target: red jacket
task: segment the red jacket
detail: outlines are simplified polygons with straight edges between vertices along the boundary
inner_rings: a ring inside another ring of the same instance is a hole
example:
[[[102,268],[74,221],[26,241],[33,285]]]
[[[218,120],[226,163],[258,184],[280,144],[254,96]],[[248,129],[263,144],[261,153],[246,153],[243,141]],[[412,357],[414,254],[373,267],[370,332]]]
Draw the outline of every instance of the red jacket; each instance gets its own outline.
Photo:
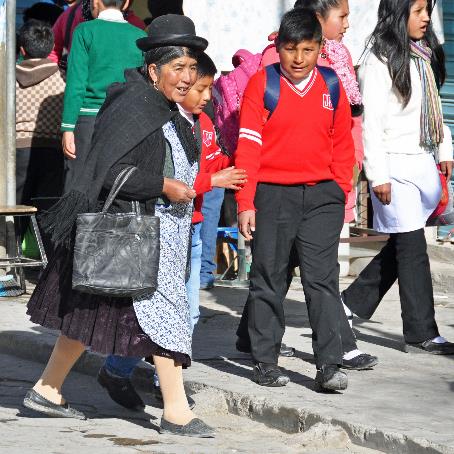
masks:
[[[334,117],[334,133],[329,133],[333,126],[333,111],[326,83],[315,67],[310,81],[302,92],[283,76],[281,76],[281,91],[278,105],[270,120],[264,106],[264,94],[266,82],[266,72],[262,70],[255,74],[250,80],[244,95],[240,118],[240,132],[238,146],[235,157],[235,167],[247,170],[248,182],[236,194],[239,212],[254,209],[254,200],[257,183],[263,182],[287,185],[294,184],[313,184],[325,180],[335,180],[347,195],[350,190],[355,159],[354,146],[351,131],[351,115],[349,102],[342,87],[339,104]]]
[[[192,221],[195,224],[203,221],[203,216],[201,210],[203,202],[203,194],[212,190],[211,181],[212,174],[227,167],[230,162],[230,158],[222,152],[216,141],[216,135],[212,121],[204,112],[199,117],[198,125],[201,129],[202,147],[200,160],[199,171],[194,184],[194,189],[197,194],[194,204],[194,211]]]
[[[75,27],[84,21],[82,14],[82,10],[81,3],[77,3],[64,11],[58,18],[53,27],[54,39],[54,47],[48,58],[57,63],[59,63],[63,53],[67,22],[72,8],[77,8],[77,9],[74,15],[74,19],[71,26],[68,48],[68,53],[71,47],[72,37]],[[126,18],[128,22],[135,26],[144,30],[146,26],[134,13],[131,9]]]

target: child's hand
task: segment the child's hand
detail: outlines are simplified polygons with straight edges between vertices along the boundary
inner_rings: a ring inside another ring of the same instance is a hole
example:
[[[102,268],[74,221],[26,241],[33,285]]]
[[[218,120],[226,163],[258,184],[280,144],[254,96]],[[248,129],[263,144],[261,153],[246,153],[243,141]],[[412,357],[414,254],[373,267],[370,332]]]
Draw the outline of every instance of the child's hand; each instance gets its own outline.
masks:
[[[245,210],[247,211],[240,212],[238,216],[238,226],[241,233],[247,241],[251,241],[253,238],[253,234],[255,231],[255,210]]]
[[[62,142],[62,146],[64,155],[69,159],[73,159],[72,160],[76,159],[76,149],[75,145],[74,132],[70,131],[66,131],[63,133]]]
[[[214,187],[220,187],[229,189],[238,190],[247,182],[247,178],[246,171],[242,169],[237,169],[233,166],[214,173],[211,177],[211,185]]]
[[[196,197],[196,192],[191,188],[187,184],[175,179],[164,178],[163,193],[172,203],[188,203]]]

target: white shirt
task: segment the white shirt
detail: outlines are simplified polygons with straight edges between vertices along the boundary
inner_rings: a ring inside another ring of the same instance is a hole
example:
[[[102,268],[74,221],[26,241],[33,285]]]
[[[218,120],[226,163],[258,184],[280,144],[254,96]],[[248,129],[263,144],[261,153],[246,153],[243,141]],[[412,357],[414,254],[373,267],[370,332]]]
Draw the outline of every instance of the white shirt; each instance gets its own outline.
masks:
[[[415,62],[411,60],[411,68],[412,96],[407,106],[403,109],[397,93],[392,88],[392,81],[388,71],[387,65],[380,61],[371,51],[360,68],[358,76],[364,104],[363,134],[365,158],[364,163],[366,174],[373,187],[390,182],[388,162],[388,155],[393,154],[413,155],[418,154],[426,154],[427,150],[420,146],[420,119],[422,103],[422,89],[421,80]],[[452,137],[448,127],[444,125],[444,140],[438,151],[438,161],[446,161],[453,159]]]
[[[304,90],[310,81],[313,73],[313,69],[308,75],[308,76],[299,82],[295,82],[284,69],[280,66],[281,73],[300,91],[304,91]]]
[[[181,105],[177,103],[177,106],[180,113],[191,125],[193,128],[195,123],[194,116],[191,112],[187,112]]]
[[[100,12],[97,19],[105,20],[106,21],[119,22],[123,23],[127,22],[124,18],[123,13],[120,11],[116,9],[112,8],[108,8]]]

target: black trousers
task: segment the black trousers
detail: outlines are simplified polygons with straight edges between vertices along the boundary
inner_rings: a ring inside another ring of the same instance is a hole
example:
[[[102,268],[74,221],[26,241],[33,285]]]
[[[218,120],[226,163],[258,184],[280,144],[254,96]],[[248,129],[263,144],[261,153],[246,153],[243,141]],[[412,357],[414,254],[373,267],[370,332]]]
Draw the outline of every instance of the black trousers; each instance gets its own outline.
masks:
[[[427,247],[424,229],[411,232],[390,234],[390,238],[378,255],[374,257],[367,267],[362,271],[358,277],[343,293],[344,302],[352,312],[362,318],[370,319],[383,298],[394,283],[398,280],[401,305],[401,313],[403,321],[403,333],[406,341],[412,343],[422,342],[437,337],[439,333],[435,319],[433,291]]]
[[[317,367],[326,364],[342,364],[343,350],[340,331],[341,320],[345,315],[339,297],[338,260],[338,245],[344,217],[345,197],[340,187],[333,181],[325,181],[313,186],[300,185],[288,186],[265,184],[258,184],[255,201],[256,212],[256,228],[253,245],[253,258],[250,277],[250,289],[247,303],[248,313],[248,330],[251,343],[251,353],[254,361],[272,364],[277,364],[282,339],[285,329],[285,321],[283,304],[288,288],[288,277],[289,259],[292,246],[296,247],[302,272],[302,279],[312,332],[313,348]]]
[[[65,192],[68,190],[75,175],[79,175],[80,169],[82,169],[91,147],[91,142],[94,131],[94,127],[96,119],[96,116],[88,116],[79,116],[74,130],[76,153],[76,159],[72,160],[67,158],[65,160],[65,181],[64,186]]]
[[[352,351],[357,349],[356,338],[349,324],[346,316],[341,318],[340,323],[340,329],[343,351],[345,353]],[[248,328],[248,314],[249,308],[248,299],[243,309],[242,316],[238,327],[236,333],[243,343],[251,344],[250,343]],[[299,265],[293,266],[292,262],[294,254],[298,260],[297,252],[295,248],[293,248],[290,257],[290,261],[291,263],[288,270],[287,287],[287,293],[293,280],[293,269]],[[285,317],[283,311],[284,320],[280,321],[282,325],[286,326]]]

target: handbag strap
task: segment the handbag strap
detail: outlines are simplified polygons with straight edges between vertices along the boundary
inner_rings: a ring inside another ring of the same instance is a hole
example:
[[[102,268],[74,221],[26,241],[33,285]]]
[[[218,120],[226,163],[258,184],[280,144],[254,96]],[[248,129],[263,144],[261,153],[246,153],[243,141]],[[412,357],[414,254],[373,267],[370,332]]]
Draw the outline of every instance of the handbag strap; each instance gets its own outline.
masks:
[[[121,171],[116,178],[107,198],[102,210],[102,213],[106,213],[111,206],[118,193],[129,178],[137,169],[136,167],[132,166],[128,166]]]

